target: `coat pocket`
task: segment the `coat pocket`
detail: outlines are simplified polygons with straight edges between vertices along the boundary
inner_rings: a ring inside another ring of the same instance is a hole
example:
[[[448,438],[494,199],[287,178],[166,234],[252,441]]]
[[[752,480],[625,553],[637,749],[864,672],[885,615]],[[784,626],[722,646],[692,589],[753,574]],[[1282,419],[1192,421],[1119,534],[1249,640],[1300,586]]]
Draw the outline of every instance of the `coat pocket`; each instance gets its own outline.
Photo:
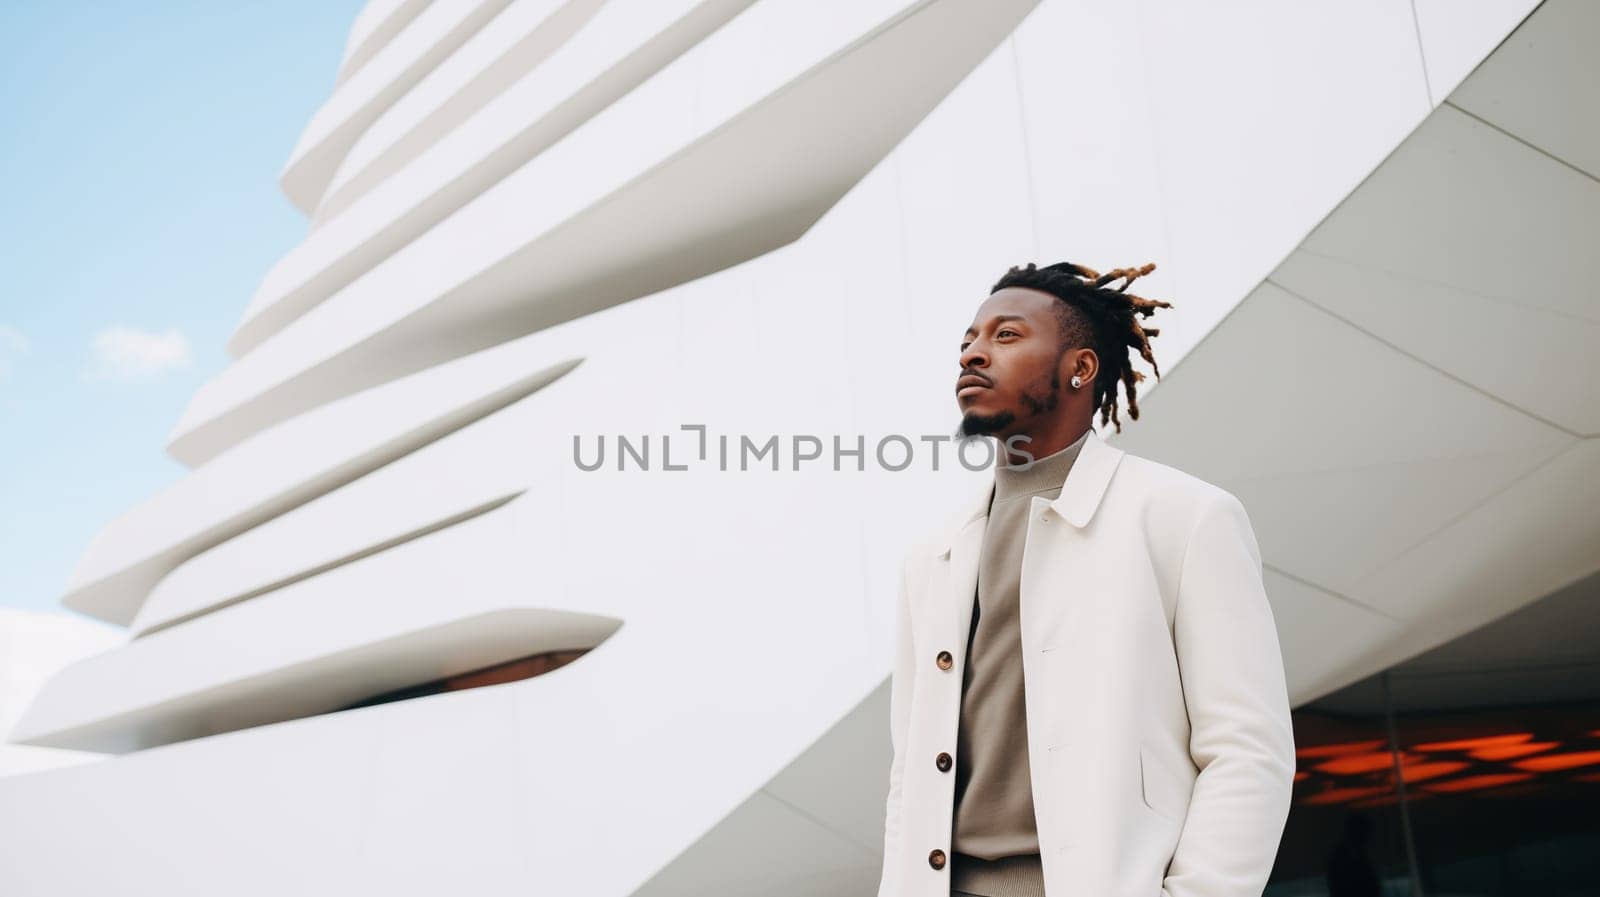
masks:
[[[1146,806],[1158,815],[1174,823],[1181,823],[1186,811],[1185,796],[1181,793],[1179,785],[1161,765],[1154,752],[1141,744],[1139,754],[1141,789],[1141,796]]]

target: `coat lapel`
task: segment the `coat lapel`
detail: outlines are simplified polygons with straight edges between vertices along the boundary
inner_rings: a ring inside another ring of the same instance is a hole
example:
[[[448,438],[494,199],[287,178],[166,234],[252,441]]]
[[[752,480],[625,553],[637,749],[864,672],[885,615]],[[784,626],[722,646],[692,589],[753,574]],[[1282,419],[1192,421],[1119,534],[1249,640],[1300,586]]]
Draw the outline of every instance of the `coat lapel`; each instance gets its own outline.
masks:
[[[1105,442],[1092,429],[1070,469],[1060,495],[1049,504],[1061,517],[1077,528],[1086,526],[1098,508],[1113,474],[1126,452]],[[955,521],[933,545],[933,556],[950,559],[957,542],[970,538],[969,528],[975,521],[986,518],[993,488],[992,476],[971,493]]]
[[[942,575],[930,579],[946,636],[954,644],[957,658],[964,658],[975,604],[979,562],[993,487],[992,476],[971,494],[953,524],[935,544],[935,561]],[[1125,452],[1102,441],[1092,428],[1070,469],[1059,497],[1048,504],[1060,517],[1079,529],[1087,525],[1098,507],[1116,468]]]
[[[1055,512],[1075,527],[1082,528],[1086,526],[1099,506],[1114,472],[1125,454],[1123,450],[1102,441],[1092,428],[1069,471],[1058,498],[1050,503]]]

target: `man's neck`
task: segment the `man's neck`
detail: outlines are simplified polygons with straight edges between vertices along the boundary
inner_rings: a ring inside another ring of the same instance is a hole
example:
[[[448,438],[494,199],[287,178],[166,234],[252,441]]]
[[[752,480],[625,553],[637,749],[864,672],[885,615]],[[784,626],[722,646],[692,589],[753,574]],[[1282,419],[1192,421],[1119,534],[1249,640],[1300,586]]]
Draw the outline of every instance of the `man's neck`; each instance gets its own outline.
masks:
[[[1022,465],[1053,454],[1078,441],[1091,426],[1086,423],[1078,423],[1040,433],[1016,434],[1001,440],[1001,445],[1008,457],[1007,463],[1014,465]],[[1008,444],[1008,440],[1014,440],[1015,452]]]

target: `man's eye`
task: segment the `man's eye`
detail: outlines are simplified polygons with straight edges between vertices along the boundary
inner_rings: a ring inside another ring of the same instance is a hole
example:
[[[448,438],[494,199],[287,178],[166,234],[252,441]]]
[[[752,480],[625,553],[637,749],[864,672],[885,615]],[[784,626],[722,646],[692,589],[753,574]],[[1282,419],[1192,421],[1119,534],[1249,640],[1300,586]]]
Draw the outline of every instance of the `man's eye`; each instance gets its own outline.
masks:
[[[1003,335],[1007,334],[1018,335],[1017,332],[1011,329],[1003,329],[996,335]]]

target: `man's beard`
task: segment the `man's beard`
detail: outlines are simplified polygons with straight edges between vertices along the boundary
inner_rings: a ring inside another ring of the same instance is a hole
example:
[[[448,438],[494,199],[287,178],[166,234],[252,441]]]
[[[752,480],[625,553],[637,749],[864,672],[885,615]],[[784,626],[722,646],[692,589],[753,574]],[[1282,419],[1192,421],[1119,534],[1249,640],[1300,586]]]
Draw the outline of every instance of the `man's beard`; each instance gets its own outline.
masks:
[[[984,435],[995,435],[1004,431],[1016,421],[1016,414],[1009,410],[987,415],[968,412],[963,417],[955,431],[954,438],[961,439]],[[1057,407],[1060,394],[1059,368],[1053,366],[1048,381],[1042,379],[1023,391],[1018,401],[1033,415],[1048,413]]]
[[[954,434],[955,438],[960,439],[999,433],[1012,424],[1016,416],[1009,410],[990,415],[968,413],[959,421]]]

